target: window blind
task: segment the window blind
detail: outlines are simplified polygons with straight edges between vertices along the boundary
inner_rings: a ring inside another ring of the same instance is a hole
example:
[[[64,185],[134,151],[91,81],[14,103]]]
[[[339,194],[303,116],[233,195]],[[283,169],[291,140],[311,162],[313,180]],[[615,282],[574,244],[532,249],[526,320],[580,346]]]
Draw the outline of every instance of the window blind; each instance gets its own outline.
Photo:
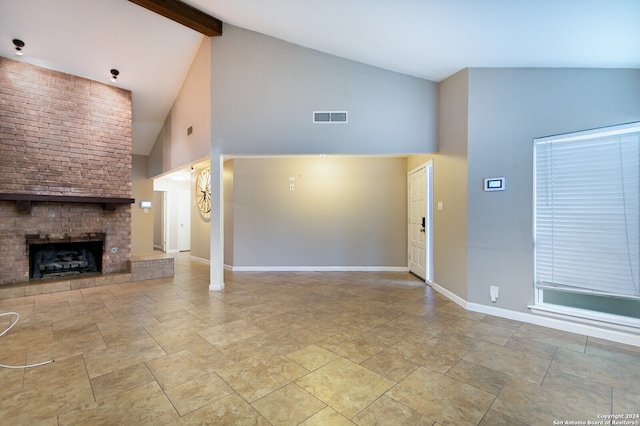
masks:
[[[627,125],[534,140],[535,182],[535,280],[537,288],[550,288],[631,298],[640,298],[640,127],[638,122]]]

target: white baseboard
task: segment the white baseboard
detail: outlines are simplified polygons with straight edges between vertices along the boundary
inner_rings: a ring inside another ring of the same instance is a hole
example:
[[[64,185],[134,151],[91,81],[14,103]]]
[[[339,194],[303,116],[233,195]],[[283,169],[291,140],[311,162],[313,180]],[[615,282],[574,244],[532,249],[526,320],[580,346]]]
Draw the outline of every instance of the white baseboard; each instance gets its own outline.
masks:
[[[640,347],[640,334],[635,333],[631,330],[627,331],[609,328],[605,325],[601,326],[576,322],[555,316],[520,312],[469,302],[452,292],[434,282],[427,282],[432,288],[466,310],[481,313],[569,332],[608,340]],[[225,270],[237,272],[320,272],[324,271],[331,272],[377,272],[381,271],[396,272],[408,272],[408,267],[391,267],[333,266],[329,267],[309,266],[304,267],[296,266],[240,266],[224,265]],[[209,285],[209,290],[224,290],[224,282],[219,286]]]
[[[468,309],[467,305],[468,305],[467,301],[434,282],[427,282],[432,288],[465,309]]]
[[[236,272],[408,272],[408,267],[383,267],[376,266],[372,267],[368,266],[235,266],[225,265],[225,269],[226,269]]]
[[[466,301],[460,297],[437,284],[433,282],[429,284],[437,291],[457,304],[467,310],[532,324],[551,328],[559,330],[603,339],[640,347],[640,335],[630,330],[626,331],[622,330],[612,329],[603,324],[602,326],[575,322],[567,319],[537,314],[520,312],[469,302]]]
[[[209,264],[210,266],[210,261],[211,260],[198,257],[191,255],[190,256],[190,260],[193,260],[202,263]]]
[[[225,284],[224,283],[221,283],[217,284],[210,284],[209,286],[209,290],[212,291],[220,291],[224,289],[225,288]]]

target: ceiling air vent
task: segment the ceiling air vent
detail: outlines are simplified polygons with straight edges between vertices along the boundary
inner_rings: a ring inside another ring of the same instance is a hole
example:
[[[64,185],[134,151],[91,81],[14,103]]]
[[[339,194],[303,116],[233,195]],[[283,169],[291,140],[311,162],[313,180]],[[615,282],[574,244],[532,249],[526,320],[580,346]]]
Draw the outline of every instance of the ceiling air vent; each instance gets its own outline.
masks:
[[[313,116],[313,123],[348,123],[348,111],[314,111]]]

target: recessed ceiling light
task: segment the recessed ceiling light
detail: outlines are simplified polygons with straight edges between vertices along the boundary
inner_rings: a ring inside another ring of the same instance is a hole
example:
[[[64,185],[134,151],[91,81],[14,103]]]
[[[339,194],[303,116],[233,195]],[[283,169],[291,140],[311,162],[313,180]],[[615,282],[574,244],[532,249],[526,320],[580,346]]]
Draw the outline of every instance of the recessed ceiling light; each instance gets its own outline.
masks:
[[[116,81],[117,83],[117,78],[119,74],[119,71],[116,69],[112,69],[110,70],[111,76],[111,81],[115,83]]]
[[[22,40],[16,39],[14,39],[12,40],[15,47],[15,54],[19,56],[22,56],[23,54],[22,49],[25,45],[25,44]]]

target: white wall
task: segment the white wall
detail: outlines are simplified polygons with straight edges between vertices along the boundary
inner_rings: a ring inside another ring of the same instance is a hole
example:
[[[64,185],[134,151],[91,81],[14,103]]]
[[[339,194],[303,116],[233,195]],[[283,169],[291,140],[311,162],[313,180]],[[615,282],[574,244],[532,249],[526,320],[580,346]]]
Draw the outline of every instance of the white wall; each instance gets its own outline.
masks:
[[[191,218],[191,202],[185,202],[182,200],[191,200],[191,182],[189,179],[181,180],[176,180],[169,176],[165,176],[154,180],[154,191],[165,191],[167,208],[166,213],[167,222],[165,231],[167,235],[166,244],[166,251],[170,253],[177,252],[181,249],[179,237],[181,232],[186,232],[190,234],[190,228],[185,230],[184,224],[181,224],[181,218]]]

